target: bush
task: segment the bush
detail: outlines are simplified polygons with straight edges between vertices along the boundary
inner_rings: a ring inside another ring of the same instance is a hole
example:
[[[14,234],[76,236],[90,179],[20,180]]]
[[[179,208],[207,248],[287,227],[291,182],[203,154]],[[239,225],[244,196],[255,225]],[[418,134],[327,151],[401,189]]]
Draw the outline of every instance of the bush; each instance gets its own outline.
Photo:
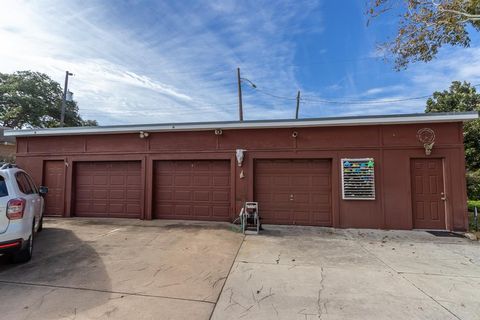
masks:
[[[467,191],[468,199],[480,199],[480,170],[476,170],[478,171],[468,171],[466,176],[467,184]]]
[[[468,206],[468,211],[470,212],[474,212],[474,206],[475,208],[475,205],[480,212],[480,200],[470,200],[467,202]]]

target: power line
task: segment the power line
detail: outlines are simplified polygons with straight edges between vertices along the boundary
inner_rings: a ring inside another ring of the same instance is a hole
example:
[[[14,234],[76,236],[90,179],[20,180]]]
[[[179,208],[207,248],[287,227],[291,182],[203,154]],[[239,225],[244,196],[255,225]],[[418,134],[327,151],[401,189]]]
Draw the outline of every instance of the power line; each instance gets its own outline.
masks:
[[[291,101],[295,101],[296,99],[297,98],[293,98],[281,96],[267,92],[267,91],[257,88],[254,91],[258,92],[265,95],[278,99],[286,100]]]
[[[424,95],[426,96],[413,97],[398,99],[383,100],[379,99],[371,100],[341,100],[337,101],[335,100],[317,99],[303,98],[304,103],[305,102],[316,102],[330,104],[380,104],[398,102],[417,100],[424,99],[431,97],[433,95]]]
[[[359,104],[370,105],[390,103],[409,101],[425,99],[429,98],[433,96],[433,94],[428,95],[411,97],[395,99],[388,99],[384,100],[380,99],[363,99],[341,100],[335,100],[315,98],[311,98],[305,97],[299,100],[304,103],[312,102],[316,102],[324,104],[346,104],[344,105],[353,104]],[[257,87],[254,91],[279,99],[293,101],[297,99],[283,96],[276,95],[264,90]],[[476,87],[480,86],[480,84],[476,84],[471,87]]]

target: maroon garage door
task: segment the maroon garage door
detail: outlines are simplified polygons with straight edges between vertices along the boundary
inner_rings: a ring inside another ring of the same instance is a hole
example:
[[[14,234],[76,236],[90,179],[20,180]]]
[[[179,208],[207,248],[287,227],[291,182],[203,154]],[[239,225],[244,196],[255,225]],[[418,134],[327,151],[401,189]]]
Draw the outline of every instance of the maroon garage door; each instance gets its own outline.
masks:
[[[154,167],[155,172],[154,187],[154,218],[226,221],[231,220],[230,213],[230,194],[231,190],[230,179],[230,162],[227,160],[180,160],[176,161],[156,161]]]
[[[331,209],[331,162],[327,160],[307,159],[283,159],[281,160],[256,160],[255,165],[255,198],[259,203],[259,207],[262,223],[273,224],[286,224],[328,226],[332,226]]]
[[[75,187],[74,212],[76,216],[89,217],[111,217],[140,218],[142,189],[141,176],[141,161],[113,161],[111,162],[78,162],[75,166]]]

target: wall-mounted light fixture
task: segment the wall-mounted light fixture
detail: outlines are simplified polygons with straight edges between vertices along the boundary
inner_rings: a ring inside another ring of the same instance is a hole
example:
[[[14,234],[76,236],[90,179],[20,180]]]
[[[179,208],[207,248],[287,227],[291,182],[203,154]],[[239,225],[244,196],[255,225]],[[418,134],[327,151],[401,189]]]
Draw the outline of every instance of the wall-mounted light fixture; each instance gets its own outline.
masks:
[[[144,131],[140,131],[139,133],[139,137],[142,139],[147,138],[149,135],[149,133]]]
[[[244,153],[247,151],[243,149],[237,149],[236,152],[236,157],[238,166],[241,167],[244,159]]]
[[[215,135],[218,135],[216,136],[221,135],[223,134],[223,133],[222,129],[215,129]]]
[[[298,136],[298,132],[297,131],[293,131],[292,133],[292,137],[295,138],[299,137]]]

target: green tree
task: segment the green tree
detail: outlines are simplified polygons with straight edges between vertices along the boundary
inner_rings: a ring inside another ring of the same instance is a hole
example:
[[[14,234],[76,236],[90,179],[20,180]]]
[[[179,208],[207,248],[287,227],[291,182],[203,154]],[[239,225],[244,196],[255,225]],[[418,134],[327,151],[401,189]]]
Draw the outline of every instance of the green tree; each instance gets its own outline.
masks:
[[[54,81],[47,75],[42,73],[29,71],[21,71],[11,74],[4,74],[0,73],[0,122],[3,126],[13,128],[45,128],[56,127],[60,126],[61,107],[63,92],[60,84]],[[95,126],[99,124],[94,120],[83,120],[78,113],[78,107],[76,101],[68,101],[66,105],[65,120],[65,126]]]
[[[469,31],[480,31],[480,0],[367,0],[367,13],[371,19],[388,12],[398,14],[400,19],[396,36],[393,40],[379,45],[382,50],[393,55],[395,59],[396,70],[406,68],[409,63],[419,61],[427,62],[433,59],[443,45],[469,47],[470,43]]]
[[[431,98],[427,100],[426,112],[455,112],[476,111],[480,111],[480,94],[476,92],[476,88],[468,83],[467,82],[453,81],[448,91],[434,92]],[[464,139],[466,159],[467,169],[472,171],[480,169],[480,120],[474,120],[464,124]]]

